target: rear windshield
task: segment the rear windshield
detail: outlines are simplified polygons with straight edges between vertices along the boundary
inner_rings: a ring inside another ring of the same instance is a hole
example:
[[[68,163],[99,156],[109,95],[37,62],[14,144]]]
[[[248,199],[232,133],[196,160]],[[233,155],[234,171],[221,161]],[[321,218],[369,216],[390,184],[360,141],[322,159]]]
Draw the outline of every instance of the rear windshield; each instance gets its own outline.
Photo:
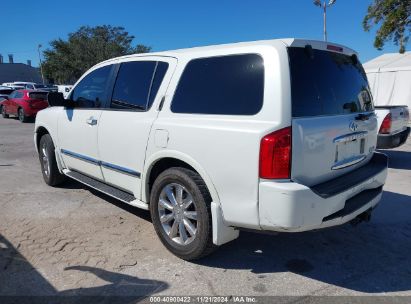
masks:
[[[29,97],[30,99],[39,100],[47,100],[47,94],[49,93],[43,92],[31,92],[33,93],[29,93]]]
[[[303,48],[291,47],[288,50],[290,64],[292,97],[292,117],[299,117],[346,114],[353,113],[364,112],[373,110],[372,100],[366,75],[361,64],[356,57],[327,51],[317,50],[307,47]]]

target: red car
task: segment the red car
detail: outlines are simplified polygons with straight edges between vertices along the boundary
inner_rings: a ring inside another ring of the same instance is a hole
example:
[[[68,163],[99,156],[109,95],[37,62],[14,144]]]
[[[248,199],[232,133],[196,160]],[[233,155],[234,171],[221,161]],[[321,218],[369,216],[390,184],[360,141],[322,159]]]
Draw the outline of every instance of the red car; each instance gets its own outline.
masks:
[[[8,118],[10,114],[17,116],[21,122],[27,122],[31,118],[36,116],[37,112],[43,109],[48,107],[47,96],[48,92],[41,91],[27,90],[16,90],[8,96],[8,99],[2,101],[0,105],[3,118]]]

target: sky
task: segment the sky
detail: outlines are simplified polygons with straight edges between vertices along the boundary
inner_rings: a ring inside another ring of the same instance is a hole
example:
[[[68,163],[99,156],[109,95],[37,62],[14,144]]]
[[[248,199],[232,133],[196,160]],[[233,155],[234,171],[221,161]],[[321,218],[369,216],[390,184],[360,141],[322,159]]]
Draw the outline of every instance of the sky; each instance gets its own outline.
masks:
[[[323,40],[323,30],[322,9],[313,5],[313,0],[220,0],[196,1],[190,0],[172,1],[158,0],[154,1],[124,0],[81,0],[59,1],[38,0],[34,1],[24,1],[24,5],[18,5],[13,1],[1,1],[0,10],[4,18],[0,26],[0,53],[8,63],[8,54],[14,54],[14,62],[26,62],[29,58],[36,67],[39,61],[37,47],[40,43],[43,49],[47,48],[51,40],[58,38],[67,39],[68,33],[74,32],[82,25],[93,26],[107,24],[124,27],[135,39],[132,44],[144,44],[152,47],[152,51],[159,51],[215,44],[281,38],[302,38]],[[366,33],[362,27],[362,20],[372,0],[338,0],[327,12],[328,37],[330,41],[348,46],[359,52],[361,61],[365,62],[384,53],[398,51],[397,47],[391,43],[387,44],[382,52],[377,50],[372,46],[376,30]]]

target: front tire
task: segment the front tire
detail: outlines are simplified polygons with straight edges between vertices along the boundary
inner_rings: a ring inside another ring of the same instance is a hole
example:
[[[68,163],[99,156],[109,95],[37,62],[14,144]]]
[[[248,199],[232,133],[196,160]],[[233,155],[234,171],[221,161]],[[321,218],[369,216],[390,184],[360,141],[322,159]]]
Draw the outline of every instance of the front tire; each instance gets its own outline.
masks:
[[[56,186],[62,183],[66,180],[66,176],[59,171],[56,160],[55,149],[51,136],[48,134],[46,134],[41,137],[38,149],[39,149],[39,158],[41,166],[43,178],[46,183],[51,186]]]
[[[18,117],[19,121],[23,123],[28,122],[29,118],[29,117],[26,116],[23,108],[19,108],[18,113]]]
[[[4,118],[9,118],[9,116],[10,115],[6,114],[6,111],[5,106],[1,106],[1,111],[3,119]]]
[[[167,249],[180,258],[186,260],[193,260],[201,258],[211,253],[217,247],[212,242],[212,225],[210,203],[211,205],[211,197],[203,180],[198,173],[188,169],[176,167],[168,169],[163,172],[158,176],[153,185],[150,198],[150,211],[153,224],[158,236]]]

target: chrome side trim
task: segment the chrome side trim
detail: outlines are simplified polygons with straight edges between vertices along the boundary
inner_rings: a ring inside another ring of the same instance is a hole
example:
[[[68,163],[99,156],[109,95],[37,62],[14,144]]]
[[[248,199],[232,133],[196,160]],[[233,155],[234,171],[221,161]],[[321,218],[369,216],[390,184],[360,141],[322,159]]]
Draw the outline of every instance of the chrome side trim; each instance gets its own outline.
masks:
[[[116,165],[109,163],[101,161],[101,166],[105,168],[109,169],[122,173],[130,175],[136,177],[140,178],[141,177],[141,173],[127,168]]]
[[[87,156],[63,149],[61,149],[61,153],[62,153],[71,157],[73,157],[90,163],[94,164],[98,166],[100,165],[100,161],[97,160],[93,158]]]
[[[125,174],[131,175],[131,176],[139,178],[141,177],[141,173],[130,169],[113,164],[105,162],[80,154],[70,151],[63,149],[61,149],[61,153],[66,155],[72,157],[82,160],[95,165],[99,166]]]
[[[367,131],[360,131],[362,132],[357,132],[344,135],[334,138],[333,142],[336,143],[345,142],[349,142],[358,139],[366,137],[368,133]]]

